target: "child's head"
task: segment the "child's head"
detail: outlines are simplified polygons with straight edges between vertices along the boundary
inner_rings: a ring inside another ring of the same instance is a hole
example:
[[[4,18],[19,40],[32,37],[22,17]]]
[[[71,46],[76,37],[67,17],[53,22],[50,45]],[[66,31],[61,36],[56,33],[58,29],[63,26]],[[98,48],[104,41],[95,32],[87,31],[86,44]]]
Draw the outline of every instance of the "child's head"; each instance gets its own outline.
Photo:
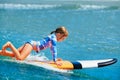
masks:
[[[59,40],[59,42],[64,40],[68,35],[68,31],[67,30],[64,26],[59,26],[61,27],[58,27],[55,31],[51,32],[51,34],[54,33],[56,34],[57,40],[58,42]]]

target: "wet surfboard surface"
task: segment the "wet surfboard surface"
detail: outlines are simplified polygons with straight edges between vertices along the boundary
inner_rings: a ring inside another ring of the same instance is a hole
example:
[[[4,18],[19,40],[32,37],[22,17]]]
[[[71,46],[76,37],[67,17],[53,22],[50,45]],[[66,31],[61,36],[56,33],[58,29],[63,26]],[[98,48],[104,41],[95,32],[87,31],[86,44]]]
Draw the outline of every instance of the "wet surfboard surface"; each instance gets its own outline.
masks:
[[[94,60],[84,60],[70,61],[64,60],[56,61],[60,63],[60,65],[57,65],[55,62],[51,61],[44,61],[30,60],[26,60],[25,63],[35,65],[37,64],[39,66],[46,65],[46,67],[51,67],[59,69],[68,70],[78,69],[91,68],[96,68],[108,66],[113,64],[117,62],[117,59],[115,58],[110,58],[112,59],[108,59]]]

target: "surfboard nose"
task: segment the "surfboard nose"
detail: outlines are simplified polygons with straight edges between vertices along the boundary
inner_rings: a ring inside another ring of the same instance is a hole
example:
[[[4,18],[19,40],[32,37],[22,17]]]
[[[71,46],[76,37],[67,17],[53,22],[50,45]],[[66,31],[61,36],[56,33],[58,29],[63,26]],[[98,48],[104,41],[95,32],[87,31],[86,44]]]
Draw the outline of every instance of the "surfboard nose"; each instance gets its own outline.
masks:
[[[98,60],[86,60],[73,62],[72,63],[74,67],[74,69],[78,69],[89,68],[95,68],[99,67],[97,68],[106,66],[111,65],[117,62],[117,59],[115,58],[110,58],[112,59],[108,59]]]
[[[112,60],[105,62],[98,63],[98,67],[102,67],[110,65],[116,63],[118,60],[115,58],[112,59]]]

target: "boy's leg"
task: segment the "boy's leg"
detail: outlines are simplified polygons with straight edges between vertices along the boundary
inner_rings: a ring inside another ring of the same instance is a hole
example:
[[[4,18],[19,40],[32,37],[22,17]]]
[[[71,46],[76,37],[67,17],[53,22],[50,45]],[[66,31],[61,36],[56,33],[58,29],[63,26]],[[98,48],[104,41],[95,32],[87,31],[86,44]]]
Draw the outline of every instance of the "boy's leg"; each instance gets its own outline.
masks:
[[[11,51],[5,50],[4,53],[1,49],[0,51],[0,55],[5,56],[15,57],[15,54]],[[21,55],[21,51],[24,49],[25,45],[24,45],[20,47],[19,46],[18,50]],[[5,45],[4,44],[4,46],[5,46]]]
[[[14,53],[10,51],[1,52],[3,51],[1,49],[0,51],[0,55],[5,56],[15,57]]]
[[[33,48],[28,42],[26,45],[25,43],[25,47],[24,45],[22,49],[21,50],[21,54],[20,52],[21,58],[21,60],[23,60],[30,54],[33,49]]]
[[[21,47],[17,50],[11,42],[8,42],[3,46],[2,51],[4,54],[4,55],[8,55],[7,56],[11,54],[9,53],[14,53],[14,55],[16,58],[16,59],[20,60],[24,60],[30,53],[33,49],[33,47],[28,43],[23,46],[24,47]],[[6,50],[6,48],[10,48],[12,52],[7,51]],[[5,50],[6,52],[5,54]],[[20,51],[20,52],[19,53],[19,51]],[[7,54],[7,52],[8,52],[8,53]]]
[[[4,51],[0,50],[0,55],[6,56],[15,57],[15,54],[13,52],[6,50]],[[21,52],[24,47],[24,45],[19,48],[18,49],[19,52],[21,53]],[[4,46],[6,45],[7,46],[6,44],[8,43],[6,43]],[[6,48],[7,48],[8,47],[6,47]]]
[[[18,49],[22,51],[19,52],[11,43],[9,46],[9,47],[14,54],[15,52],[15,55],[16,59],[20,60],[24,60],[30,53],[33,49],[33,47],[28,43],[26,44],[22,47],[21,46],[21,50],[20,48]]]

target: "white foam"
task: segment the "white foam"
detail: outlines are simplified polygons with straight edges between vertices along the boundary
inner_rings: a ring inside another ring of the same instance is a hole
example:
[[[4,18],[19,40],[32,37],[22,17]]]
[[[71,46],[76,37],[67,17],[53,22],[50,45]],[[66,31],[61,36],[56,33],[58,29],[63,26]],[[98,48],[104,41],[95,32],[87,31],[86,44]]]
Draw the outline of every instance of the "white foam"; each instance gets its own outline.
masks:
[[[107,8],[107,6],[97,5],[79,5],[82,6],[78,9],[84,9],[82,10],[91,9],[102,9]]]
[[[28,56],[26,60],[22,61],[10,59],[3,59],[6,61],[15,62],[21,64],[27,64],[40,67],[50,70],[59,72],[64,73],[74,73],[70,70],[66,70],[55,68],[51,66],[48,64],[39,64],[39,63],[34,61],[34,60],[41,61],[48,61],[48,58],[42,54],[42,55],[44,56],[40,56],[41,54],[39,55],[32,55]],[[33,60],[33,61],[32,62],[32,60]]]
[[[7,3],[5,4],[0,4],[0,8],[3,9],[40,9],[53,8],[57,6],[58,6],[60,5],[56,5],[44,4],[45,5],[39,4],[14,4],[10,3],[12,4],[8,3],[10,4]]]
[[[64,73],[72,73],[72,71],[68,70],[66,70],[55,68],[51,66],[48,64],[38,64],[38,62],[37,62],[32,61],[31,63],[31,60],[44,61],[49,61],[49,59],[43,54],[45,53],[40,53],[42,54],[35,55],[31,55],[27,57],[27,58],[24,62],[24,63],[29,64],[40,67],[50,70],[51,70]],[[30,63],[29,61],[30,59]]]
[[[44,61],[48,61],[49,59],[43,54],[45,53],[40,53],[36,55],[30,55],[25,59],[27,60],[31,60]]]
[[[64,5],[60,4],[16,4],[10,3],[6,3],[4,4],[0,4],[0,9],[47,9],[61,7],[62,8],[63,7],[64,9]],[[107,6],[99,5],[83,5],[79,4],[77,5],[78,9],[77,7],[78,10],[83,9],[83,10],[90,9],[102,9],[107,8]]]

